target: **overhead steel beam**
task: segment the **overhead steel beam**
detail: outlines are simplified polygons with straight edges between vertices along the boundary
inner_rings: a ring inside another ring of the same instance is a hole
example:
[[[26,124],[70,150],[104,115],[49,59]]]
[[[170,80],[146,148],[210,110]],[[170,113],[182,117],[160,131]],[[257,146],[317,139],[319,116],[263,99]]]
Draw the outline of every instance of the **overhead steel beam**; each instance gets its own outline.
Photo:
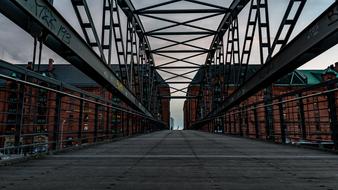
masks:
[[[155,66],[155,69],[197,69],[201,68],[201,66]]]
[[[151,36],[151,37],[165,41],[171,42],[174,44],[172,44],[158,48],[154,49],[155,51],[165,49],[179,45],[183,45],[189,47],[200,49],[206,49],[198,46],[197,46],[189,44],[187,43],[190,42],[191,42],[203,39],[208,37],[212,35],[207,35],[205,36],[201,36],[194,38],[179,42],[179,41],[169,39],[157,36]]]
[[[175,93],[181,92],[187,94],[187,91],[183,91],[189,88],[187,87],[181,88],[181,89],[170,86],[171,90],[172,89],[176,91],[170,92],[171,95]]]
[[[179,59],[178,58],[163,54],[158,53],[154,53],[154,54],[164,57],[175,60],[173,61],[172,61],[158,65],[156,66],[161,67],[166,65],[170,65],[178,62],[183,62],[189,64],[189,65],[200,66],[200,64],[189,61],[186,60],[188,59],[199,56],[205,54],[203,51],[202,53],[200,53],[193,55],[183,58]]]
[[[168,36],[169,35],[208,35],[215,34],[218,32],[204,31],[194,31],[190,32],[160,32],[146,33],[147,36],[151,36],[162,35]]]
[[[46,34],[44,44],[57,53],[99,84],[109,89],[114,90],[118,93],[119,97],[128,103],[131,107],[135,108],[152,117],[152,115],[120,81],[109,67],[89,46],[75,30],[47,0],[0,0],[0,12],[34,37],[39,36],[42,29]]]
[[[166,81],[167,84],[200,84],[198,83],[192,83],[189,81]]]
[[[219,6],[215,4],[204,2],[196,0],[184,0],[195,4],[197,4],[205,6],[214,8],[218,9],[222,9],[227,10],[227,8],[220,6]]]
[[[219,109],[212,111],[204,121],[221,114],[222,112],[231,108],[260,90],[266,87],[275,81],[289,73],[322,53],[338,43],[338,3],[335,2],[323,13],[288,44],[282,49],[263,66],[225,101]]]
[[[211,50],[213,50],[208,53],[207,58],[205,64],[208,64],[211,59],[213,58],[218,45],[219,40],[223,38],[224,35],[228,29],[232,22],[232,18],[235,18],[240,13],[250,0],[233,0],[233,1],[229,8],[227,9],[230,10],[226,13],[221,22],[213,39],[209,49]]]
[[[166,5],[172,4],[183,0],[172,0],[168,1],[160,3],[146,7],[142,8],[136,11],[139,12],[147,10],[156,8]]]
[[[157,69],[163,72],[168,73],[173,75],[175,76],[168,78],[164,80],[167,81],[171,80],[175,78],[184,78],[189,80],[193,80],[193,79],[186,76],[187,75],[198,71],[200,69],[197,69],[187,72],[181,74],[177,74],[173,72],[167,71],[163,69]]]
[[[229,10],[225,9],[174,9],[172,10],[169,9],[165,10],[154,10],[136,11],[135,13],[140,15],[149,14],[174,14],[185,13],[183,14],[192,13],[204,13],[202,14],[209,13],[225,13]]]
[[[197,96],[160,96],[160,98],[165,99],[196,99],[199,97]]]
[[[205,19],[214,17],[220,15],[220,13],[216,13],[218,14],[213,14],[201,17],[196,18],[182,22],[180,22],[173,20],[160,17],[151,15],[145,15],[143,16],[147,17],[161,21],[172,23],[174,24],[172,25],[171,25],[154,29],[150,31],[147,31],[148,34],[151,34],[156,32],[161,31],[179,26],[184,26],[195,29],[214,33],[215,31],[208,28],[198,26],[190,24],[191,23],[198,21],[205,20]]]
[[[204,50],[200,49],[196,49],[188,50],[180,49],[182,50],[178,49],[180,50],[160,50],[152,51],[152,53],[206,53],[210,51],[207,49]]]

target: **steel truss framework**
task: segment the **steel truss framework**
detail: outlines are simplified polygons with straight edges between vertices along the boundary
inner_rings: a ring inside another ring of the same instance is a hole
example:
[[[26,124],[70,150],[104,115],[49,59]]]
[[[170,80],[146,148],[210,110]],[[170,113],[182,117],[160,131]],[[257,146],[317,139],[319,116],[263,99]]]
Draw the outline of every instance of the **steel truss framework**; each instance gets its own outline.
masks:
[[[269,4],[274,2],[267,0],[233,0],[227,8],[199,0],[171,0],[136,9],[130,0],[102,0],[102,29],[98,30],[87,0],[71,0],[76,15],[84,36],[84,40],[47,0],[2,0],[0,4],[0,11],[35,38],[41,38],[41,33],[45,34],[41,40],[46,45],[100,84],[115,92],[132,107],[137,109],[150,116],[154,115],[161,109],[159,105],[161,99],[174,98],[192,98],[197,100],[198,104],[197,114],[200,120],[196,126],[219,116],[232,107],[240,105],[243,100],[260,90],[264,89],[265,105],[271,104],[271,86],[274,81],[305,63],[334,45],[338,43],[337,32],[337,3],[335,3],[290,42],[290,38],[307,0],[289,0],[281,22],[273,39],[270,33],[270,21]],[[203,75],[198,96],[189,96],[187,87],[178,88],[173,84],[191,84],[191,75],[202,69]],[[254,75],[248,78],[248,67],[253,49],[255,38],[259,43],[258,49],[261,67]],[[160,96],[158,87],[160,82],[157,75],[156,70],[170,76],[163,79],[165,84],[170,84],[171,94],[184,93],[187,96]],[[152,19],[168,25],[146,31],[142,22],[142,18]],[[224,16],[216,30],[196,24],[219,16]],[[188,3],[199,8],[193,9],[170,9],[165,7],[181,2]],[[249,11],[245,26],[239,26],[239,15],[248,5]],[[265,110],[267,131],[271,129],[273,123],[270,119],[272,114],[272,110],[267,105]],[[148,37],[168,44],[152,49]],[[182,21],[170,19],[171,15],[190,15],[189,19]],[[208,49],[204,43],[196,43],[207,38],[213,38]],[[163,63],[155,64],[154,56],[169,60]],[[217,65],[217,76],[211,76],[211,65]],[[191,60],[202,56],[206,57],[204,64]],[[234,92],[229,92],[229,86],[232,80],[236,88]],[[203,100],[207,92],[212,94],[212,100]],[[124,33],[122,18],[126,18],[126,28]],[[245,31],[244,38],[240,37],[240,31]],[[177,30],[181,26],[190,30]],[[118,63],[113,64],[114,55]],[[118,64],[118,70],[113,68]],[[205,106],[212,105],[212,109]],[[100,36],[97,31],[102,31]]]
[[[260,64],[267,65],[273,59],[273,55],[278,52],[277,48],[283,49],[288,42],[307,0],[290,0],[273,42],[271,42],[269,19],[268,0],[260,0],[242,1],[238,0],[233,2],[229,9],[231,14],[225,16],[222,21],[210,47],[210,50],[205,65],[219,65],[220,69],[218,70],[220,76],[227,76],[222,79],[219,77],[212,85],[208,75],[209,71],[205,69],[204,84],[201,86],[200,97],[203,97],[205,92],[211,89],[216,89],[221,88],[218,92],[214,90],[212,104],[218,106],[212,106],[213,110],[207,110],[205,102],[198,101],[200,110],[197,110],[201,120],[195,124],[200,124],[222,113],[231,107],[239,104],[242,100],[258,91],[264,87],[268,87],[264,90],[265,94],[265,103],[268,105],[271,99],[271,87],[267,86],[268,82],[263,85],[260,83],[255,82],[255,77],[248,80],[247,75],[254,39],[258,38],[259,47]],[[249,4],[249,9],[248,18],[246,23],[245,34],[243,41],[243,45],[241,51],[239,44],[239,34],[238,15],[247,4]],[[273,122],[270,118],[272,114],[270,109],[266,106],[266,120],[268,128],[265,130],[269,131]],[[243,89],[250,80],[253,84],[249,85],[255,91],[250,93],[244,94],[247,96],[242,96],[247,90]],[[293,69],[279,70],[279,78],[298,67],[293,67]],[[238,89],[233,93],[229,93],[229,85],[232,81]],[[223,45],[224,37],[227,32],[226,46]],[[236,93],[240,100],[233,102]],[[263,73],[257,77],[261,78],[267,73]],[[222,61],[224,53],[225,48],[225,61]],[[255,34],[258,27],[258,37],[256,37]],[[235,70],[238,74],[231,75]],[[232,105],[225,106],[227,103]],[[300,35],[306,33],[303,31]],[[274,80],[279,79],[275,77]],[[204,113],[201,114],[202,109]]]
[[[206,27],[198,26],[197,22],[203,21],[228,14],[229,10],[225,7],[219,6],[205,2],[194,0],[187,0],[183,1],[179,0],[174,0],[156,4],[136,10],[135,14],[145,18],[151,19],[157,22],[165,23],[168,25],[147,31],[146,31],[145,35],[149,37],[163,42],[165,45],[156,48],[151,51],[151,53],[159,57],[170,60],[162,63],[158,63],[155,67],[156,69],[169,76],[164,79],[169,84],[190,84],[181,80],[184,79],[190,81],[192,80],[191,76],[199,70],[202,64],[191,60],[191,59],[207,55],[211,50],[201,45],[193,45],[197,42],[217,35],[217,31]],[[189,3],[193,6],[198,6],[203,7],[196,9],[170,9],[165,7],[179,2]],[[186,85],[180,88],[171,85],[170,88],[172,89],[171,94],[182,93],[187,94],[187,89]],[[169,17],[178,14],[189,17],[190,18],[183,21],[177,21]],[[183,36],[186,38],[179,40],[175,39],[174,36]],[[182,98],[182,96],[171,96],[170,99],[177,99]],[[190,30],[184,30],[180,31],[178,29],[183,27]],[[178,59],[175,54],[181,54]],[[186,98],[194,98],[190,97],[186,96]]]
[[[225,113],[225,111],[237,105],[240,105],[245,99],[264,88],[265,96],[264,100],[266,105],[271,104],[271,90],[270,86],[272,82],[287,74],[318,55],[327,50],[338,42],[337,39],[336,23],[337,2],[330,7],[291,41],[290,37],[300,15],[305,5],[306,1],[296,0],[289,1],[289,3],[275,37],[271,44],[270,39],[268,18],[269,14],[267,8],[267,1],[259,0],[252,0],[250,6],[249,19],[248,19],[244,43],[243,49],[241,55],[239,80],[237,82],[238,87],[236,91],[231,94],[227,98],[223,100],[218,108],[212,110],[207,116],[195,123],[195,126],[199,126],[204,123],[212,120]],[[251,51],[253,36],[256,27],[258,27],[260,50],[260,59],[263,66],[252,76],[248,79],[246,75]],[[231,51],[227,50],[228,56],[233,56],[238,52],[233,49],[235,39],[228,38],[228,46]],[[229,24],[222,26],[228,28],[229,33],[234,33],[234,29],[233,19],[227,19]],[[269,106],[265,106],[266,112],[266,122],[271,123],[269,115],[271,110]],[[230,58],[231,64],[237,65],[238,63]],[[210,53],[217,57],[217,51]],[[264,14],[265,21],[260,17]],[[235,34],[229,34],[234,38]],[[208,60],[213,61],[214,57]],[[261,37],[266,35],[265,39]]]

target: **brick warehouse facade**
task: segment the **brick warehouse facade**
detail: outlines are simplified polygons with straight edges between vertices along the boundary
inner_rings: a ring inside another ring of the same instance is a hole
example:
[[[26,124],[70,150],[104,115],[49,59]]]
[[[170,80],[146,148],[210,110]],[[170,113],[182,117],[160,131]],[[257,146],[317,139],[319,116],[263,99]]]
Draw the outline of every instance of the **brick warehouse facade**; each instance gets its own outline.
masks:
[[[121,135],[125,136],[134,134],[148,129],[143,127],[143,121],[132,115],[127,113],[112,110],[111,116],[108,115],[107,108],[87,101],[82,101],[76,98],[69,96],[62,97],[62,101],[57,106],[57,95],[47,90],[37,88],[27,85],[20,85],[16,82],[8,80],[1,80],[0,95],[0,107],[1,111],[0,116],[0,147],[4,148],[13,146],[15,141],[19,141],[22,145],[42,143],[54,142],[56,134],[51,134],[56,124],[56,118],[57,112],[60,112],[61,137],[60,141],[64,140],[63,146],[72,146],[78,143],[91,143],[103,137],[107,134],[108,124],[113,123],[115,127],[111,129],[111,134]],[[113,101],[122,107],[126,107],[124,103],[102,88],[89,78],[71,65],[67,64],[55,64],[51,73],[49,74],[47,65],[41,65],[42,75],[49,76],[45,79],[60,81],[71,85],[83,90],[84,94],[64,88],[64,92],[75,96],[79,96],[100,102],[99,100],[85,95],[87,93]],[[169,99],[162,99],[160,108],[156,117],[163,121],[169,130],[170,114]],[[160,81],[157,91],[162,96],[166,96],[170,95],[169,86],[162,82],[164,80],[156,73],[157,81]],[[1,73],[16,78],[21,79],[20,74],[12,71],[7,71],[0,68]],[[33,79],[35,83],[53,89],[55,87],[46,81],[40,81]],[[18,123],[22,124],[20,130],[21,136],[20,140],[15,140],[15,134],[19,132],[18,127]],[[23,97],[23,114],[18,114],[19,103]],[[76,139],[81,139],[82,142],[76,142]],[[21,68],[27,65],[19,65]],[[22,92],[26,95],[21,97]]]
[[[270,103],[276,103],[281,100],[287,102],[281,107],[277,104],[271,107],[273,115],[271,120],[267,121],[265,116],[266,112],[263,101],[264,90],[245,100],[245,105],[253,105],[250,109],[245,110],[245,106],[239,106],[242,108],[234,108],[229,111],[228,114],[215,120],[212,124],[202,126],[201,130],[212,132],[216,132],[246,136],[251,138],[272,139],[277,142],[283,142],[282,135],[287,136],[286,142],[299,142],[302,140],[314,141],[331,142],[332,139],[331,126],[328,108],[329,104],[327,94],[323,95],[306,98],[296,102],[292,100],[295,98],[325,91],[333,87],[329,85],[319,85],[326,81],[330,81],[337,78],[337,64],[324,70],[298,70],[278,80],[272,87],[273,97],[278,97],[284,95],[280,100],[274,100]],[[202,80],[204,71],[200,70],[195,77],[188,89],[188,96],[199,96],[199,98],[186,100],[184,106],[184,121],[185,129],[192,129],[192,124],[202,117],[208,114],[210,110],[215,109],[222,99],[226,98],[226,94],[217,97],[217,85],[211,84],[212,87],[204,87],[204,96],[200,97],[200,90],[201,86],[199,84]],[[212,65],[209,71],[210,78],[216,78],[217,67]],[[250,65],[248,70],[249,78],[260,66],[258,65]],[[204,110],[197,110],[197,103],[204,104]],[[230,94],[236,87],[231,83],[229,89]],[[286,130],[281,130],[282,123]],[[231,75],[230,82],[232,82],[231,78],[237,78]],[[294,93],[288,95],[287,92]],[[279,117],[282,113],[283,117]],[[334,100],[338,103],[337,99]]]

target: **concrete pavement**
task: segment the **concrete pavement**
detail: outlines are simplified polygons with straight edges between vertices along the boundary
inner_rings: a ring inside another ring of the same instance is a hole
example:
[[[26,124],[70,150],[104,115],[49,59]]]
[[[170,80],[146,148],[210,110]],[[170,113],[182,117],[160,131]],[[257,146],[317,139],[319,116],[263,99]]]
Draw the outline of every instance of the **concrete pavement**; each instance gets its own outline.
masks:
[[[0,189],[82,189],[171,189],[191,189],[195,190],[202,189],[288,189],[307,190],[312,189],[329,190],[338,189],[338,155],[331,154],[323,152],[261,142],[247,139],[217,135],[194,131],[160,131],[115,142],[96,146],[76,151],[48,156],[42,159],[34,160],[9,166],[0,167]]]

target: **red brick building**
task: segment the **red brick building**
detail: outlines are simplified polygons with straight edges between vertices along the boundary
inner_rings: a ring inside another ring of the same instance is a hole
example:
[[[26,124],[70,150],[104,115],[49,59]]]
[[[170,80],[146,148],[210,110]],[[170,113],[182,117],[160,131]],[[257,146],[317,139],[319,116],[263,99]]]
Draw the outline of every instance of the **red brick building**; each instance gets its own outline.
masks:
[[[327,86],[312,88],[309,87],[337,78],[337,66],[331,66],[325,70],[298,70],[285,76],[277,81],[272,87],[272,96],[277,97],[290,92],[299,91],[299,93],[286,96],[278,100],[274,100],[270,103],[276,103],[271,107],[273,115],[272,120],[267,122],[265,115],[266,111],[263,103],[256,104],[257,109],[248,108],[244,110],[244,105],[253,105],[257,102],[263,102],[264,93],[265,92],[261,91],[250,97],[240,106],[243,108],[234,108],[225,115],[215,120],[213,124],[208,124],[201,127],[201,130],[212,132],[217,132],[247,136],[253,138],[269,139],[272,138],[279,143],[283,134],[281,130],[281,122],[285,127],[283,131],[287,136],[287,141],[294,142],[298,142],[302,139],[313,141],[331,141],[331,131],[330,126],[327,96],[325,95],[312,96],[296,102],[297,97],[309,95],[328,90]],[[210,86],[201,86],[200,84],[204,78],[205,71],[200,69],[189,86],[187,96],[198,96],[198,98],[186,100],[184,106],[184,123],[185,129],[192,129],[192,124],[209,113],[213,109],[217,108],[223,99],[227,98],[227,94],[220,94],[218,88],[227,88],[215,84],[217,73],[217,66],[211,66],[209,73],[211,84]],[[260,68],[260,65],[250,65],[248,69],[248,78]],[[235,89],[234,82],[237,76],[231,75],[230,78],[229,92],[231,93]],[[283,104],[283,108],[279,107],[278,101],[287,101]],[[204,91],[202,98],[200,91],[201,87]],[[224,76],[221,80],[227,80],[227,76]],[[306,88],[310,89],[301,92],[300,90]],[[203,106],[198,109],[198,104]],[[300,123],[301,117],[304,122]],[[272,129],[267,128],[271,125]],[[282,113],[283,117],[279,117]],[[231,73],[237,73],[236,71]]]
[[[67,86],[63,86],[61,90],[68,94],[61,97],[61,101],[58,106],[57,96],[59,96],[51,90],[43,89],[28,85],[20,85],[19,83],[9,80],[0,80],[0,148],[9,147],[14,146],[14,142],[19,142],[24,145],[44,143],[50,143],[46,148],[51,147],[56,140],[61,141],[65,141],[61,146],[71,146],[78,143],[90,143],[104,137],[108,134],[125,135],[131,135],[146,130],[141,120],[136,116],[107,107],[106,108],[104,99],[113,101],[117,105],[121,107],[127,107],[124,103],[71,65],[67,64],[54,64],[52,71],[48,71],[48,65],[41,65],[41,74],[46,77],[41,80],[31,77],[24,78],[21,73],[25,73],[25,65],[21,65],[17,68],[12,66],[16,71],[0,68],[0,73],[15,78],[43,86],[49,89],[60,90],[57,84],[61,82],[79,88],[75,91]],[[160,99],[160,104],[153,114],[165,123],[167,129],[169,129],[170,112],[169,99]],[[157,72],[155,75],[158,82],[156,90],[160,96],[170,96],[169,87],[160,76]],[[60,125],[60,134],[55,134],[54,129],[55,125]],[[19,132],[21,139],[14,140]],[[56,118],[58,112],[60,112],[60,118]],[[86,101],[81,101],[80,97],[84,98]],[[99,106],[96,102],[103,102]],[[119,67],[113,67],[116,71]],[[116,126],[111,129],[111,125]],[[82,142],[77,141],[80,138]],[[19,109],[23,106],[23,110]]]

